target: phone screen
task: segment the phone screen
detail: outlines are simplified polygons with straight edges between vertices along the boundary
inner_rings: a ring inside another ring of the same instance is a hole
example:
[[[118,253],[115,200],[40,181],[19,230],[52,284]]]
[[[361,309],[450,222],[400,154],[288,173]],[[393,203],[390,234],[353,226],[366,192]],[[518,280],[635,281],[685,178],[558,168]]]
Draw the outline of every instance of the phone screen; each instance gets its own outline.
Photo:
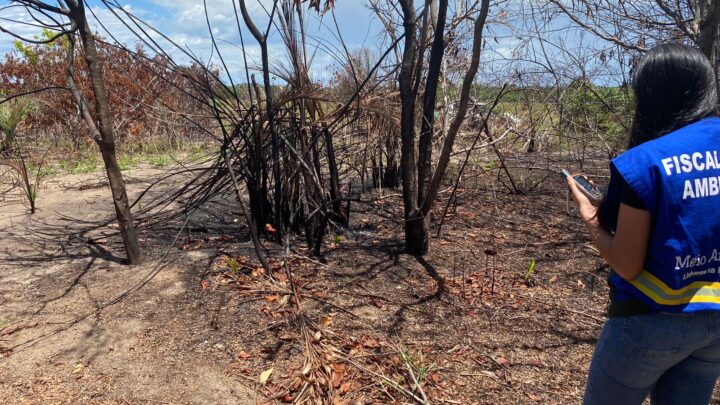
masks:
[[[578,184],[586,190],[590,192],[591,192],[596,189],[591,183],[582,176],[575,176],[574,179]]]
[[[585,177],[581,175],[577,175],[573,176],[568,170],[562,169],[561,174],[565,177],[572,177],[581,190],[590,198],[594,201],[598,201],[602,199],[603,193],[596,187],[591,184]]]
[[[586,194],[593,200],[598,201],[602,199],[602,192],[596,187],[591,184],[587,179],[582,176],[578,176],[573,176],[573,178],[578,186],[585,191]]]

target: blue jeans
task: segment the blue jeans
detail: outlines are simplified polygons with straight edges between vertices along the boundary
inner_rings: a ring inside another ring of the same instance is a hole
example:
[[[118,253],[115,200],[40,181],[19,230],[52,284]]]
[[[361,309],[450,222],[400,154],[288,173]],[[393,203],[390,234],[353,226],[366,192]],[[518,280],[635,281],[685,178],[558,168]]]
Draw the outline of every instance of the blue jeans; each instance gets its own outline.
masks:
[[[642,404],[649,393],[653,404],[658,405],[673,404],[692,405],[709,403],[716,380],[720,374],[720,312],[698,312],[686,314],[659,313],[623,318],[609,318],[603,328],[591,364],[584,399],[586,405],[600,404],[605,405]]]

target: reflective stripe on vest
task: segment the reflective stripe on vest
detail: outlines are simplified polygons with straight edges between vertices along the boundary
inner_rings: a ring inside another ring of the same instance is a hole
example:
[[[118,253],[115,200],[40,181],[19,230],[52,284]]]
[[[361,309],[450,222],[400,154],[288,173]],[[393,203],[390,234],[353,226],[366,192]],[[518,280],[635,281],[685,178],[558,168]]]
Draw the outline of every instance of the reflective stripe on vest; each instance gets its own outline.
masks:
[[[720,310],[720,118],[707,118],[631,149],[614,159],[611,164],[612,176],[622,176],[642,201],[652,217],[653,226],[643,271],[638,277],[629,282],[619,277],[611,277],[610,282],[621,292],[641,300],[656,310],[676,312],[690,312],[704,310]],[[618,198],[609,193],[607,199]]]
[[[678,289],[673,289],[645,269],[639,276],[630,282],[631,284],[654,302],[658,304],[671,306],[684,305],[691,303],[711,303],[720,304],[720,282],[716,281],[707,282],[703,281],[697,281]]]

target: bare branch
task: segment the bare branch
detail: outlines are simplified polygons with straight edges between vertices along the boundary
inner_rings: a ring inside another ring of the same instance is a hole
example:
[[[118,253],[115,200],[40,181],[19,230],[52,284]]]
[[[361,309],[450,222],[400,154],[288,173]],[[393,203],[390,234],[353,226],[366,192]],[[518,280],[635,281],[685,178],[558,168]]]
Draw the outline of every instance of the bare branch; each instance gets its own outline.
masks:
[[[661,9],[670,17],[674,20],[677,26],[690,38],[694,41],[697,41],[697,37],[698,33],[694,30],[691,30],[686,23],[678,11],[674,10],[663,0],[656,0],[656,2]]]
[[[12,2],[19,3],[28,7],[31,7],[40,10],[44,10],[53,13],[69,16],[70,10],[66,8],[62,8],[54,6],[52,6],[37,0],[12,0]]]
[[[596,27],[584,22],[580,19],[563,5],[561,0],[548,0],[556,5],[574,22],[583,28],[604,40],[611,42],[624,48],[646,53],[647,48],[633,44],[628,43],[614,36],[602,32]]]

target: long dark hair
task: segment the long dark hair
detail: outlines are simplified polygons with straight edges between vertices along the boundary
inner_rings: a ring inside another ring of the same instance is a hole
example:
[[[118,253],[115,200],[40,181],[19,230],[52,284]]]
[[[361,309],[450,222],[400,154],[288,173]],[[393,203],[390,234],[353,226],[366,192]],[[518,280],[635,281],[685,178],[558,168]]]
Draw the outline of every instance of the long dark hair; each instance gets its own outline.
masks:
[[[672,43],[655,46],[642,57],[635,68],[632,77],[632,87],[635,97],[635,112],[628,147],[632,148],[667,134],[697,121],[717,114],[718,94],[714,67],[699,49],[682,44]],[[619,192],[612,179],[606,197],[601,204],[598,213],[598,218],[602,227],[609,230],[615,230],[619,205]]]
[[[636,108],[630,135],[629,149],[702,119],[716,114],[718,101],[715,71],[711,63],[699,49],[678,43],[657,45],[645,54],[634,69],[632,80],[632,88],[635,94]]]

